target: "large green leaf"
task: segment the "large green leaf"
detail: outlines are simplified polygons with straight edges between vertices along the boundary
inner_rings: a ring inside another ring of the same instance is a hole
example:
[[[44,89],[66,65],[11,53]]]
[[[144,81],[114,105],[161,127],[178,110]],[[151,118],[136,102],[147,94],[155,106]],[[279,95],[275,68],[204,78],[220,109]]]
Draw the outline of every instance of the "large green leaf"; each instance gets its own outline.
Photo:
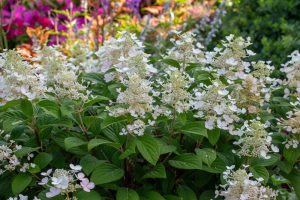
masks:
[[[22,112],[29,118],[31,119],[33,115],[33,107],[30,101],[26,99],[24,99],[20,102],[22,103],[20,104]]]
[[[128,188],[120,187],[117,191],[116,200],[138,200],[140,199],[138,194],[137,192],[133,190]]]
[[[250,170],[255,178],[259,178],[260,177],[264,179],[264,180],[265,185],[268,181],[269,177],[269,173],[267,169],[265,167],[261,166],[253,166],[255,167],[250,167]]]
[[[102,198],[98,192],[97,194],[97,192],[93,190],[89,192],[82,191],[78,192],[76,196],[78,200],[102,200]]]
[[[120,155],[120,159],[124,159],[131,155],[136,153],[136,143],[137,139],[135,138],[131,138],[128,143],[126,150]]]
[[[91,155],[87,154],[89,155],[84,156],[80,161],[80,165],[81,165],[83,170],[85,173],[85,174],[89,175],[95,168],[101,164],[102,164],[107,161],[99,160],[95,157]]]
[[[160,163],[158,164],[151,170],[144,175],[143,178],[166,178],[166,173],[165,168],[163,164]]]
[[[297,148],[288,148],[290,149],[284,148],[283,154],[286,160],[293,164],[297,161],[300,156],[300,149],[299,147]]]
[[[103,139],[95,139],[97,138],[90,140],[88,144],[88,149],[89,151],[94,148],[100,145],[105,144],[109,144],[113,145],[113,143],[116,148],[117,147],[121,146],[115,143],[110,142],[110,141]]]
[[[293,187],[298,198],[299,200],[300,198],[300,170],[298,169],[294,169],[290,174],[286,174],[285,176],[291,183]]]
[[[51,154],[46,153],[42,152],[43,153],[39,153],[36,157],[35,156],[34,163],[39,166],[40,169],[42,169],[46,167],[52,160],[53,158]]]
[[[202,161],[206,164],[210,166],[215,160],[217,157],[216,151],[213,149],[207,148],[203,148],[205,149],[196,149],[196,154],[200,156],[201,156]]]
[[[196,122],[192,122],[188,123],[179,130],[184,133],[191,134],[200,135],[205,137],[209,136],[207,134],[207,129],[205,127],[204,122],[200,121]]]
[[[181,169],[202,169],[202,161],[201,156],[190,153],[185,153],[187,154],[182,154],[178,156],[177,156],[171,160],[169,160],[169,164],[173,167]]]
[[[60,107],[56,102],[48,100],[42,100],[38,102],[38,105],[48,114],[53,116],[57,118],[60,118]]]
[[[195,194],[193,190],[186,186],[178,186],[177,191],[178,195],[184,199],[193,200],[197,200],[196,194]]]
[[[64,143],[66,150],[70,150],[72,148],[81,146],[87,144],[87,142],[79,138],[75,137],[69,137],[65,139],[64,142]]]
[[[24,173],[19,173],[21,174],[16,175],[13,180],[12,183],[12,191],[15,195],[20,193],[30,184],[32,180],[32,176],[28,174]]]
[[[277,155],[270,155],[272,156],[268,159],[257,158],[252,161],[251,166],[270,166],[276,163],[278,160],[279,159]]]
[[[153,137],[147,134],[146,135],[139,137],[138,138],[137,143],[137,147],[139,151],[146,160],[153,165],[156,165],[160,155],[160,146],[158,141]]]
[[[217,143],[220,137],[220,129],[216,129],[212,130],[208,130],[208,139],[211,144],[214,145]]]
[[[180,68],[180,64],[178,63],[179,62],[173,59],[171,59],[165,58],[167,59],[163,59],[162,62],[171,66],[175,67],[179,69]]]
[[[143,190],[139,192],[140,196],[140,199],[143,200],[165,200],[165,198],[159,194],[160,193],[153,191]]]
[[[124,175],[124,171],[116,166],[112,164],[107,163],[103,163],[95,168],[91,176],[91,181],[95,183],[97,185],[101,184],[108,183],[121,179]]]
[[[38,150],[39,148],[26,147],[22,147],[22,148],[16,151],[15,154],[18,158],[23,158],[21,157],[26,156],[30,153]]]

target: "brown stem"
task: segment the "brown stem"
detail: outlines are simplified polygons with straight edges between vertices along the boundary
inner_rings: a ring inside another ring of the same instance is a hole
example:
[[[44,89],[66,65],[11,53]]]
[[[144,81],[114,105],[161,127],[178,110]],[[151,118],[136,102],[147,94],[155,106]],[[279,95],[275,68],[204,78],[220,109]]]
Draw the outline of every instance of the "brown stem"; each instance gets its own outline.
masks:
[[[42,152],[43,150],[43,146],[42,141],[40,137],[40,133],[38,128],[36,126],[36,119],[34,115],[33,114],[32,119],[31,125],[30,127],[34,133],[36,138],[36,141],[41,150]]]
[[[84,125],[81,115],[81,113],[82,109],[80,109],[78,113],[78,115],[80,122],[79,126],[82,131],[85,135],[86,138],[89,142],[88,130]]]

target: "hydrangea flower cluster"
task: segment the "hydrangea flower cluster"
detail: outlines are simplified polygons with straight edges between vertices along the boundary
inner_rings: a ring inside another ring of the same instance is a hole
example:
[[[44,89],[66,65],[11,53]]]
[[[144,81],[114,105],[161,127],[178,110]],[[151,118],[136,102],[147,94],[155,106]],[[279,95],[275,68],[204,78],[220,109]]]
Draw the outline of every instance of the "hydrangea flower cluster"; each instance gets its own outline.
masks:
[[[82,167],[78,165],[76,165],[70,164],[70,170],[61,169],[57,169],[53,171],[54,170],[50,169],[46,172],[41,173],[41,174],[44,178],[43,177],[40,183],[39,181],[39,185],[41,185],[49,187],[49,191],[45,194],[47,198],[51,198],[58,195],[61,195],[69,197],[70,194],[76,192],[77,189],[82,189],[87,192],[90,192],[95,186],[93,182],[90,182],[88,178],[81,171]]]
[[[38,51],[38,56],[33,60],[37,62],[34,65],[44,77],[46,83],[48,88],[48,92],[54,93],[57,97],[62,98],[68,98],[76,100],[80,99],[84,100],[88,99],[86,93],[88,93],[87,88],[78,82],[78,76],[76,73],[79,69],[69,61],[66,56],[61,53],[54,47],[45,47]]]
[[[46,97],[46,93],[53,93],[60,98],[68,98],[76,100],[81,99],[86,101],[88,92],[86,87],[78,82],[78,76],[76,73],[77,70],[75,66],[70,63],[65,56],[64,56],[53,47],[44,47],[42,50],[37,50],[37,57],[32,58],[32,62],[26,61],[24,59],[16,50],[10,50],[0,54],[0,102],[3,103],[15,99],[23,98],[34,99]]]
[[[269,133],[264,129],[268,127],[267,126],[258,121],[255,120],[248,124],[248,121],[245,122],[242,128],[234,132],[241,138],[233,144],[240,145],[240,150],[236,153],[241,156],[252,157],[260,157],[265,159],[269,159],[271,157],[267,154],[270,152],[279,152],[279,151],[278,147],[274,146],[272,143],[272,136],[271,138],[272,133]]]
[[[22,149],[22,146],[15,143],[15,141],[11,140],[6,144],[4,144],[0,145],[0,175],[1,175],[7,171],[15,171],[26,172],[28,169],[36,167],[34,163],[22,162],[15,154],[17,151]],[[30,161],[33,156],[33,154],[29,154],[27,157],[27,160]]]
[[[193,82],[193,80],[187,73],[180,71],[177,69],[171,69],[167,71],[165,75],[167,76],[166,81],[162,83],[161,99],[162,105],[166,107],[161,109],[164,110],[164,115],[169,116],[171,113],[174,114],[174,112],[181,113],[188,111],[190,107],[190,104],[191,94],[187,91]]]
[[[192,108],[197,111],[196,117],[205,119],[205,127],[210,130],[211,130],[217,127],[221,129],[230,131],[231,133],[234,129],[234,125],[233,127],[234,122],[239,121],[238,113],[243,113],[246,111],[238,108],[235,101],[231,96],[226,86],[220,81],[216,81],[211,85],[207,85],[209,86],[203,85],[205,84],[200,85],[201,89],[195,89],[195,94],[193,98],[192,104]]]
[[[196,43],[196,45],[195,45],[196,39],[195,41],[195,36],[192,32],[188,32],[181,34],[177,31],[173,31],[179,39],[171,38],[171,41],[174,45],[174,47],[169,50],[168,51],[166,56],[164,57],[166,58],[175,60],[185,65],[189,63],[195,63],[199,60],[204,59],[204,53],[202,50],[203,46],[199,43]]]
[[[0,104],[11,100],[16,99],[27,97],[28,99],[32,99],[39,98],[43,97],[46,90],[46,88],[43,83],[44,79],[39,73],[38,75],[36,68],[25,61],[23,57],[17,52],[13,50],[8,51],[0,54]]]
[[[294,111],[289,111],[287,114],[287,118],[286,120],[282,120],[281,123],[282,124],[284,129],[288,134],[288,140],[284,142],[285,146],[287,149],[292,147],[293,148],[298,148],[299,142],[296,138],[297,137],[299,137],[300,131],[300,110],[296,108]]]
[[[124,90],[126,91],[121,91],[121,89],[118,90],[119,94],[116,101],[117,107],[111,108],[107,108],[110,109],[110,114],[113,116],[119,116],[127,114],[129,114],[134,117],[138,117],[145,118],[145,114],[153,111],[153,98],[150,93],[152,92],[152,88],[150,85],[150,81],[143,79],[139,76],[140,75],[135,74],[131,76],[130,76],[128,82],[126,79],[125,85],[128,87]]]
[[[215,72],[219,75],[224,76],[230,80],[235,80],[239,78],[243,75],[245,71],[249,71],[249,63],[244,61],[243,59],[249,56],[256,55],[250,50],[245,49],[251,45],[250,38],[246,40],[241,37],[234,37],[234,35],[230,35],[226,37],[226,41],[222,42],[223,48],[215,48],[213,52],[206,52],[206,62],[211,64],[213,66],[207,69]]]
[[[286,73],[286,75],[287,79],[281,84],[285,85],[289,85],[288,86],[296,88],[295,91],[296,94],[299,98],[300,90],[300,55],[299,51],[294,51],[289,57],[291,58],[288,62],[282,65],[283,67],[281,70],[281,71]],[[289,89],[287,88],[285,92],[289,94],[291,93]]]
[[[225,198],[225,200],[250,200],[254,199],[265,200],[275,200],[277,195],[276,191],[268,187],[263,186],[262,182],[264,178],[254,178],[252,173],[249,173],[247,169],[248,167],[244,165],[244,168],[234,171],[235,166],[231,166],[226,168],[228,169],[223,173],[223,177],[226,183],[224,185],[220,185],[221,189],[216,191],[216,197],[221,196]]]
[[[122,82],[130,76],[134,74],[138,75],[142,78],[144,78],[158,71],[150,64],[148,64],[148,57],[151,56],[145,53],[144,54],[142,42],[137,39],[136,35],[125,32],[121,32],[118,39],[113,38],[106,42],[96,53],[100,61],[101,68],[101,72],[105,73],[105,81],[117,80]]]

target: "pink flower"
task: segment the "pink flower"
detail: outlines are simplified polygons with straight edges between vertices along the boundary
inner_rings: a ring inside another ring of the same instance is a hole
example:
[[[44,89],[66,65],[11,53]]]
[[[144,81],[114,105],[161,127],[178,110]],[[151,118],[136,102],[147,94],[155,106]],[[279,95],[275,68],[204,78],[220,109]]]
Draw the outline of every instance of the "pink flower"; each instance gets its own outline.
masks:
[[[95,184],[92,182],[88,182],[90,181],[86,178],[85,178],[81,180],[81,183],[80,183],[84,191],[89,192],[91,192],[89,191],[95,187]]]

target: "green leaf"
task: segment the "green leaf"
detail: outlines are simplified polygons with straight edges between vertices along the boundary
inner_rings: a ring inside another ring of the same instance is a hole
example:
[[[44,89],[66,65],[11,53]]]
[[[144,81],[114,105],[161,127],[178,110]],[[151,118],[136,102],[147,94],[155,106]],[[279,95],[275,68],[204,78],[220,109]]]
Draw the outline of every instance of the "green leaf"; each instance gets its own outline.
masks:
[[[207,129],[205,127],[204,122],[200,121],[202,122],[198,121],[200,122],[194,122],[188,123],[179,130],[184,133],[191,134],[200,135],[205,137],[209,136],[207,134]]]
[[[203,148],[205,149],[196,149],[196,154],[200,156],[201,156],[202,161],[206,164],[210,166],[215,160],[217,157],[216,151],[213,149],[207,148]]]
[[[17,175],[16,175],[13,180],[12,183],[12,192],[16,195],[20,193],[30,184],[32,180],[32,176],[28,175],[30,174],[21,173]]]
[[[87,144],[87,142],[82,140],[82,139],[75,137],[69,137],[65,139],[64,142],[64,143],[66,150],[70,150],[72,148],[80,146]]]
[[[40,169],[42,169],[46,167],[52,160],[53,158],[51,154],[46,153],[42,152],[43,153],[39,153],[36,157],[35,156],[34,163],[39,166]]]
[[[85,108],[93,105],[100,102],[104,101],[108,101],[110,99],[104,96],[98,96],[97,94],[97,97],[93,99],[88,101],[85,103],[84,103],[83,107]]]
[[[212,173],[221,173],[225,171],[226,169],[227,164],[224,162],[225,161],[220,158],[218,156],[213,163],[212,162],[211,166],[206,166],[204,165],[202,170]]]
[[[186,186],[179,186],[177,189],[177,191],[178,195],[184,199],[191,200],[197,200],[197,199],[196,195],[193,190]]]
[[[162,62],[171,66],[175,67],[179,69],[180,68],[180,64],[175,60],[171,59],[163,59]]]
[[[38,105],[48,114],[53,116],[57,118],[60,118],[60,106],[55,102],[48,100],[42,100],[38,102]]]
[[[268,181],[269,177],[269,173],[267,169],[265,167],[261,166],[253,166],[255,167],[250,167],[250,170],[255,178],[259,178],[260,177],[264,179],[264,180],[265,185]]]
[[[277,162],[277,165],[280,169],[281,170],[286,173],[289,174],[292,170],[294,165],[286,160],[282,161]]]
[[[220,129],[216,129],[212,130],[208,130],[208,139],[211,144],[214,145],[217,143],[220,137]]]
[[[136,150],[136,140],[137,142],[136,138],[131,138],[133,139],[129,140],[126,150],[120,155],[120,159],[124,159],[131,155],[136,153],[135,148]]]
[[[139,151],[146,160],[153,165],[156,165],[160,155],[160,146],[158,141],[150,135],[146,134],[146,135],[137,138],[137,147]]]
[[[299,200],[300,198],[300,170],[295,169],[289,174],[284,175],[291,183],[291,184],[293,187],[298,198]]]
[[[114,118],[116,117],[111,117],[107,116],[101,124],[101,128],[103,129],[107,128],[107,127],[112,125],[115,124],[127,121],[127,119],[122,117]]]
[[[151,170],[142,177],[144,178],[166,178],[166,173],[165,168],[163,164],[160,163],[158,164]]]
[[[201,193],[199,200],[204,200],[215,199],[215,191],[207,190],[209,191],[205,191]]]
[[[88,149],[89,151],[94,148],[100,145],[105,144],[111,144],[113,143],[107,140],[101,139],[93,139],[89,141],[88,145]]]
[[[91,176],[91,181],[95,183],[97,185],[101,184],[108,183],[121,179],[124,175],[124,171],[116,166],[108,163],[103,163],[95,168]]]
[[[160,152],[161,156],[163,154],[174,152],[175,152],[177,148],[175,147],[177,146],[172,145],[168,145],[164,143],[161,143],[160,146]]]
[[[89,175],[95,168],[101,164],[102,164],[107,161],[99,160],[95,157],[91,155],[87,154],[89,155],[84,156],[80,161],[80,165],[81,165],[83,170],[85,173],[85,174]]]
[[[284,148],[283,153],[284,156],[286,160],[293,164],[297,161],[300,156],[300,148],[288,148],[290,149]]]
[[[93,190],[89,192],[82,191],[78,192],[76,196],[78,200],[102,200],[102,198],[98,192],[97,194],[97,192]]]
[[[20,104],[21,99],[20,101],[20,99],[16,100],[13,100],[5,103],[4,105],[0,106],[0,112],[3,112],[9,109],[10,108],[14,107],[19,104]]]
[[[27,117],[31,119],[33,115],[33,107],[30,101],[26,99],[23,99],[21,102],[20,106],[22,111]]]
[[[173,160],[169,160],[169,164],[173,167],[181,169],[202,169],[202,161],[201,156],[190,153],[185,153],[187,154],[182,154],[178,156],[176,156]]]
[[[30,153],[38,150],[39,148],[26,147],[22,147],[21,149],[16,151],[15,154],[18,158],[23,158],[21,157],[26,156]]]
[[[166,199],[167,200],[185,200],[181,197],[180,197],[173,195],[168,195],[164,196]]]
[[[273,165],[274,164],[279,160],[279,157],[276,155],[271,155],[271,157],[272,158],[268,159],[257,158],[252,161],[251,166],[264,166],[264,167]]]
[[[138,193],[135,191],[131,189],[122,187],[119,187],[117,191],[116,200],[138,200],[140,199]]]
[[[140,199],[143,200],[165,200],[165,198],[161,196],[158,192],[153,191],[141,190],[143,191],[139,192],[140,196]]]

